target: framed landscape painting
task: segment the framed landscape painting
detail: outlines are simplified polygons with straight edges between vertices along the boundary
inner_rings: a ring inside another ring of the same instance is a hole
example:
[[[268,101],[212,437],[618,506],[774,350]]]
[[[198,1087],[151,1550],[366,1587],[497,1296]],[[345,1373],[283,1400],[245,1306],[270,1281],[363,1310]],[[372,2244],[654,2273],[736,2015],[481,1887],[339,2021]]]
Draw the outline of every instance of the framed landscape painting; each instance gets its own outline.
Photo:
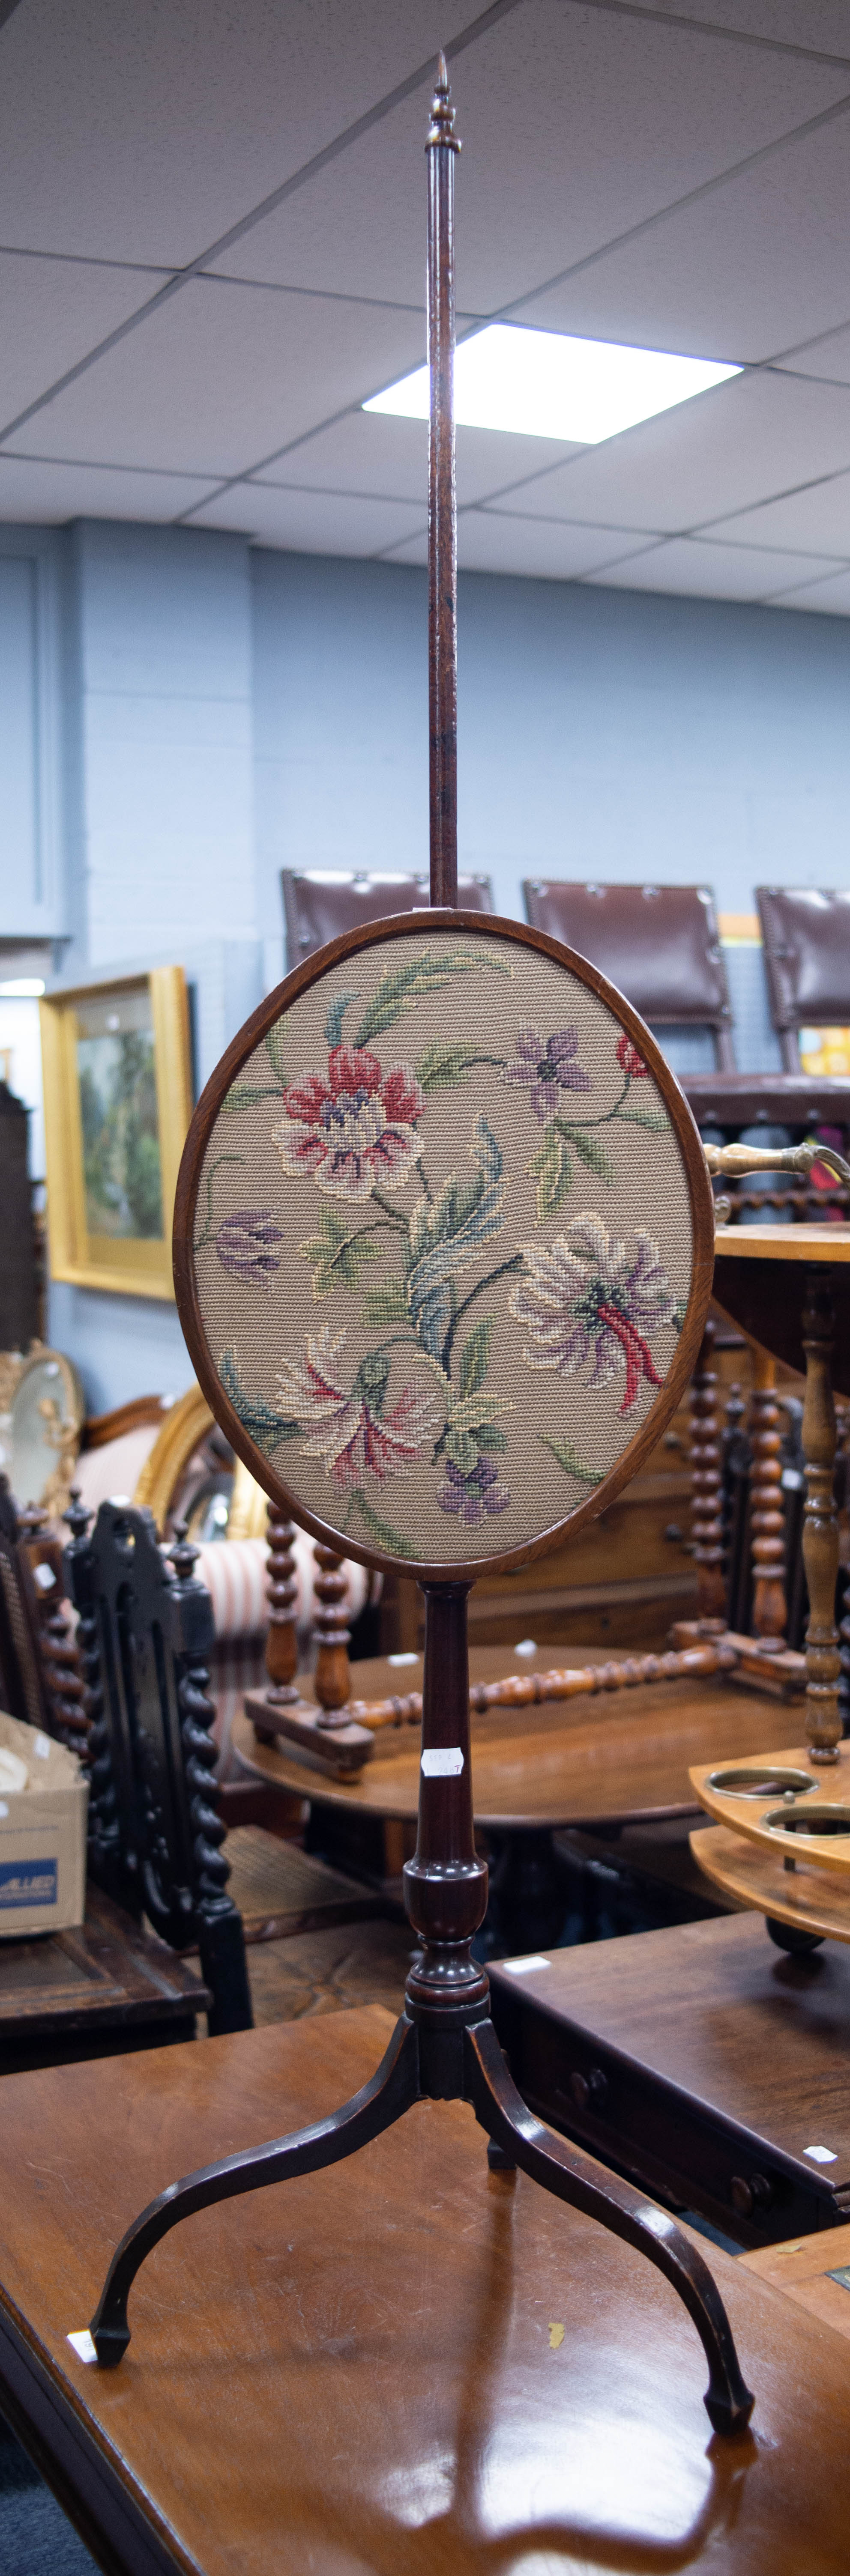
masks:
[[[182,968],[172,967],[62,990],[41,1000],[41,1016],[50,1262],[51,1276],[74,1284],[172,1299],[171,1231],[177,1172],[192,1109],[191,1062],[186,984]]]

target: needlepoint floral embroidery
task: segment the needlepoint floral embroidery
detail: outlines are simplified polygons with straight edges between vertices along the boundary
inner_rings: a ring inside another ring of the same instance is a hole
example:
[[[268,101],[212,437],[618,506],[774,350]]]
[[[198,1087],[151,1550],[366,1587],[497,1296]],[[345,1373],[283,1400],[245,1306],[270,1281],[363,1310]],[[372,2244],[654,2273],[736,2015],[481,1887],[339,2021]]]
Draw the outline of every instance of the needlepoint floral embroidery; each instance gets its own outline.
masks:
[[[271,1132],[286,1174],[312,1173],[320,1192],[359,1203],[368,1200],[377,1182],[394,1192],[405,1183],[419,1152],[418,1125],[426,1103],[410,1066],[399,1062],[384,1072],[378,1059],[370,1049],[338,1044],[329,1051],[327,1073],[308,1071],[286,1089],[283,1098],[284,1117]]]
[[[304,1504],[398,1558],[441,1562],[434,1521],[461,1556],[468,1531],[483,1555],[533,1532],[538,1484],[553,1521],[552,1469],[571,1484],[573,1506],[602,1483],[624,1444],[612,1414],[628,1420],[663,1383],[683,1313],[680,1263],[669,1268],[650,1230],[605,1224],[605,1194],[621,1183],[634,1213],[659,1203],[634,1191],[658,1151],[672,1180],[678,1167],[669,1150],[648,1143],[670,1131],[661,1098],[638,1048],[601,1004],[595,1026],[585,997],[575,1021],[558,1001],[578,983],[551,972],[552,1014],[539,1007],[547,979],[536,966],[526,985],[531,1009],[506,1017],[499,993],[475,989],[528,969],[509,946],[414,935],[371,958],[358,950],[321,986],[324,1048],[308,990],[266,1037],[224,1099],[226,1152],[217,1126],[204,1172],[196,1257],[222,1282],[216,1311],[226,1320],[217,1367],[226,1396],[251,1440],[271,1462],[289,1448],[313,1467],[303,1481]],[[408,1480],[405,1526],[383,1518],[385,1493]],[[399,1061],[391,1033],[402,1018],[410,1023],[409,1060]],[[569,1220],[566,1204],[579,1183],[598,1201]],[[263,1174],[255,1206],[227,1204],[252,1194],[245,1166]],[[303,1289],[331,1320],[308,1326]],[[670,1242],[668,1204],[657,1230]],[[452,987],[452,1009],[431,1002]],[[545,1403],[534,1386],[548,1372]]]
[[[584,1213],[547,1247],[534,1243],[523,1246],[524,1273],[510,1297],[511,1311],[528,1336],[522,1355],[529,1368],[571,1375],[592,1358],[591,1388],[603,1385],[619,1371],[625,1371],[626,1383],[620,1414],[632,1411],[643,1379],[658,1388],[663,1382],[656,1369],[647,1338],[648,1332],[676,1321],[675,1299],[656,1244],[641,1230],[627,1242],[612,1236],[594,1213]]]

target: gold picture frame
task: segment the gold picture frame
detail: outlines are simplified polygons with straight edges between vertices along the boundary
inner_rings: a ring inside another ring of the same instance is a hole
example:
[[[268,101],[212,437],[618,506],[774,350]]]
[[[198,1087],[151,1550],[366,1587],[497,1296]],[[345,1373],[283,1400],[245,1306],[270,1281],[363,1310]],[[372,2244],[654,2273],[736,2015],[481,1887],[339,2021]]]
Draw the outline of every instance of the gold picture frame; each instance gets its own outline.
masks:
[[[176,965],[70,987],[44,997],[40,1003],[50,1268],[53,1279],[113,1292],[172,1300],[171,1234],[177,1173],[193,1106],[188,1000],[184,971]]]

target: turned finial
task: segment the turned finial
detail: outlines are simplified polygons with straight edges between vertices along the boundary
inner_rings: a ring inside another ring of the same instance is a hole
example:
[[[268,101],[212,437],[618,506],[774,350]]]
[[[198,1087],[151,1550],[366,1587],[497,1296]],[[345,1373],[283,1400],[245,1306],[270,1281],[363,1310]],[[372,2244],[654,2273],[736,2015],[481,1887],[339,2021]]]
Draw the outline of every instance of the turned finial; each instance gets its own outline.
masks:
[[[446,146],[456,152],[461,149],[461,143],[454,133],[455,111],[452,105],[448,73],[445,55],[441,50],[438,54],[434,93],[431,104],[431,123],[426,142],[426,150],[436,145]]]

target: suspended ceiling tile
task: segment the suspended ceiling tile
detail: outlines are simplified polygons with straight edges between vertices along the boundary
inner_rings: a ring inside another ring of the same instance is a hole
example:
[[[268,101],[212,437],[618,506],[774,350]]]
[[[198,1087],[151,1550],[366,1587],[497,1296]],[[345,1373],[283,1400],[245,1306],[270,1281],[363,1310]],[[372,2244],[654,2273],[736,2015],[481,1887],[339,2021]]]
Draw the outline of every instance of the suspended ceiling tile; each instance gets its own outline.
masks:
[[[721,359],[755,361],[787,351],[793,344],[847,320],[850,267],[850,200],[847,188],[850,124],[849,111],[804,139],[788,145],[692,205],[675,210],[633,240],[616,247],[579,274],[528,300],[516,318],[554,330],[575,331]]]
[[[850,324],[827,334],[812,342],[807,342],[778,361],[783,370],[799,375],[826,381],[850,384]],[[848,282],[847,300],[850,304],[850,278]]]
[[[850,558],[850,473],[836,475],[711,526],[711,537],[728,537],[731,542],[818,552],[836,557]]]
[[[155,273],[0,253],[0,430],[65,371],[144,303],[160,282]]]
[[[273,0],[255,0],[240,10],[229,0],[145,0],[73,0],[26,0],[3,29],[3,81],[0,99],[0,241],[17,245],[181,265],[197,255],[432,55],[445,35],[444,15],[436,0],[360,0],[354,10],[339,4],[282,8]],[[454,34],[478,15],[479,0],[454,0]]]
[[[802,583],[825,573],[830,567],[821,559],[714,543],[696,539],[673,539],[659,544],[619,567],[599,572],[595,577],[601,584],[683,595],[753,602],[768,600],[783,587],[791,588],[796,578]]]
[[[715,521],[812,476],[850,467],[850,391],[806,382],[771,372],[740,376],[582,454],[511,496],[511,510],[635,528],[675,532]]]
[[[450,68],[463,154],[458,165],[457,293],[459,310],[487,312],[545,280],[836,101],[847,84],[843,72],[786,56],[717,42],[705,34],[555,0],[527,0],[484,35]],[[422,302],[424,255],[424,177],[421,97],[411,98],[257,227],[221,262],[231,274]]]
[[[263,484],[237,484],[193,514],[193,526],[242,531],[264,546],[302,552],[356,557],[374,555],[414,529],[420,514],[409,504],[335,494],[282,489]]]
[[[559,580],[574,579],[641,549],[647,540],[626,531],[582,525],[573,526],[521,519],[493,510],[472,510],[462,514],[458,522],[458,560],[460,569]]]
[[[127,472],[107,465],[84,465],[47,462],[0,451],[0,520],[62,524],[76,517],[158,522],[171,519],[205,497],[214,486],[196,477]]]
[[[786,594],[778,594],[771,599],[770,606],[800,609],[840,616],[850,616],[850,567],[830,578],[791,590]]]
[[[359,409],[302,442],[259,479],[313,488],[409,499],[423,505],[427,502],[428,423],[378,414],[367,414]],[[564,442],[461,427],[456,433],[458,501],[462,505],[492,495],[580,450]]]
[[[740,32],[776,43],[788,43],[814,50],[821,48],[850,60],[850,44],[846,0],[711,0],[711,24],[717,28]],[[661,9],[669,8],[678,15],[701,20],[706,18],[705,0],[660,0]]]
[[[14,443],[29,452],[85,458],[105,455],[129,464],[195,471],[202,476],[246,471],[313,424],[415,363],[420,353],[417,317],[298,295],[283,295],[203,280],[189,283],[45,408],[27,422]]]

